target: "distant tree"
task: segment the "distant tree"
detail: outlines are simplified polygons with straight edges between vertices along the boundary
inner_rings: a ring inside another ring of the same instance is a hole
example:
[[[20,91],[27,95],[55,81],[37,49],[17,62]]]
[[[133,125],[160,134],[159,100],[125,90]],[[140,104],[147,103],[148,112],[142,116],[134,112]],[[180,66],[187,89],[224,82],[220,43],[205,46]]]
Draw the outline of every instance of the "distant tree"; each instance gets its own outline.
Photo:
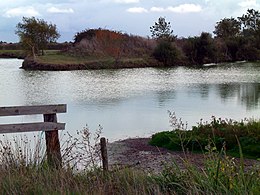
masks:
[[[204,32],[203,31],[199,37],[190,37],[186,40],[184,45],[183,48],[185,54],[192,64],[193,63],[198,64],[200,65],[206,63],[214,62],[215,58],[216,54],[217,56],[216,46],[212,37],[210,33]]]
[[[243,35],[251,45],[259,49],[260,49],[260,12],[253,9],[248,9],[246,14],[245,14],[241,17],[238,18],[240,21],[242,25],[242,29]]]
[[[34,17],[29,18],[25,17],[23,17],[22,22],[19,22],[16,27],[16,31],[15,33],[20,37],[20,41],[23,45],[24,48],[30,51],[30,55],[31,55],[35,58],[36,54],[38,54],[40,50],[42,51],[42,55],[44,54],[43,50],[47,47],[47,44],[51,42],[55,42],[60,36],[60,35],[57,30],[56,25],[52,24],[49,24],[45,21],[41,19],[37,19]]]
[[[156,23],[154,25],[150,27],[150,30],[152,34],[152,38],[159,39],[159,40],[164,39],[172,40],[174,38],[173,34],[173,30],[171,30],[171,27],[170,22],[166,22],[165,18],[163,17],[159,17],[158,22],[154,22]]]
[[[152,34],[152,38],[156,39],[157,41],[157,45],[154,50],[153,53],[153,57],[164,64],[166,66],[171,66],[175,64],[178,60],[180,56],[178,50],[176,46],[173,42],[176,38],[173,34],[173,30],[171,30],[171,25],[169,21],[168,23],[164,17],[159,17],[158,22],[154,22],[156,23],[154,25],[150,27],[150,31]]]
[[[184,40],[184,43],[183,50],[185,54],[189,61],[193,64],[198,63],[196,62],[197,56],[197,51],[196,47],[199,40],[199,37],[188,37],[188,38]]]
[[[196,39],[195,46],[195,55],[196,53],[195,59],[197,63],[201,64],[211,62],[213,57],[213,40],[210,34],[206,32],[202,32],[199,38]]]
[[[250,30],[255,32],[256,31],[260,28],[260,12],[256,10],[252,9],[248,9],[246,15],[245,13],[242,17],[238,17],[238,18],[241,22],[243,26],[243,30]]]
[[[214,33],[218,38],[227,39],[234,37],[239,35],[241,27],[241,23],[237,20],[233,18],[224,18],[216,24]]]

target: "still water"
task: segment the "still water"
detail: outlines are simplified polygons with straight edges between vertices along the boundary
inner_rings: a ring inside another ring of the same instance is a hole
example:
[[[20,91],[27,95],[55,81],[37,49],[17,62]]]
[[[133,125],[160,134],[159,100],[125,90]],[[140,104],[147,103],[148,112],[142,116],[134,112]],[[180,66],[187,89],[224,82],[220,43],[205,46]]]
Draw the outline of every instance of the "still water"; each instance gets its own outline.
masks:
[[[141,136],[149,136],[155,132],[171,129],[169,122],[168,111],[174,111],[179,118],[188,123],[189,128],[201,120],[210,120],[211,116],[240,120],[245,117],[259,119],[260,113],[260,63],[239,63],[197,68],[178,67],[167,69],[142,68],[138,69],[102,70],[58,71],[26,71],[18,68],[22,65],[22,60],[14,59],[0,59],[0,106],[24,105],[55,104],[66,103],[68,107],[67,114],[58,114],[58,121],[66,123],[66,131],[73,133],[82,129],[87,125],[93,131],[98,128],[99,123],[103,128],[103,135],[112,140]],[[0,118],[0,123],[42,121],[42,116],[25,116],[23,117],[11,117]]]

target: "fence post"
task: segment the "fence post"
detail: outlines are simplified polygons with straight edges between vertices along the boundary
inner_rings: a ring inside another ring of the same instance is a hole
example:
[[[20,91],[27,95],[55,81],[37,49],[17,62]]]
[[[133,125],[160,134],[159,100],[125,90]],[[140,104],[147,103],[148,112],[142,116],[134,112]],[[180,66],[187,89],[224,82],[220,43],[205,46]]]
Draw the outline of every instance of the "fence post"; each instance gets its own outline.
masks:
[[[56,168],[60,168],[62,164],[62,159],[61,155],[59,137],[58,131],[59,130],[55,129],[52,131],[45,131],[46,147],[47,156],[48,164],[52,167]],[[57,122],[57,115],[55,114],[44,114],[44,122]]]
[[[104,171],[108,171],[108,158],[107,151],[106,140],[103,136],[100,140],[101,147],[101,151],[102,163],[103,169]]]

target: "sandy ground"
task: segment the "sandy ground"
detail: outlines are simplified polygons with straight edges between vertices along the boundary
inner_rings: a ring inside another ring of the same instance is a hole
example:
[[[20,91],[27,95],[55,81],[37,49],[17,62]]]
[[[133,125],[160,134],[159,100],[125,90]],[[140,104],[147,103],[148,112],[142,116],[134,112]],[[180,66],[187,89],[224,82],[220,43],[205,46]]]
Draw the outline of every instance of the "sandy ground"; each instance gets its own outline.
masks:
[[[182,152],[176,152],[167,150],[167,149],[155,147],[148,144],[150,138],[135,138],[131,139],[122,140],[111,143],[108,144],[108,152],[109,164],[111,167],[116,165],[121,166],[133,167],[149,172],[158,173],[162,171],[166,164],[171,164],[174,162],[180,167],[178,168],[184,169],[186,160],[190,163],[195,165],[200,168],[203,168],[204,164],[204,160],[205,158],[203,154],[193,154],[191,153],[185,154]],[[260,161],[246,159],[245,162],[245,167],[250,168],[255,165],[260,166]]]

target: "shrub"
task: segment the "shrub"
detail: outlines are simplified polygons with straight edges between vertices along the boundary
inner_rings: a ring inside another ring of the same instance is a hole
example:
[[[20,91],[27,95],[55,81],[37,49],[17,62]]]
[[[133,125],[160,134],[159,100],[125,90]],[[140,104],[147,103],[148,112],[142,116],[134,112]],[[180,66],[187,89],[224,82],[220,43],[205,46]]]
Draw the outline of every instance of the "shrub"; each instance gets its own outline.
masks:
[[[166,66],[170,66],[177,65],[179,58],[180,55],[178,50],[177,47],[170,42],[168,41],[162,40],[158,43],[157,47],[154,50],[153,54],[154,58],[161,62]]]
[[[244,155],[251,158],[260,158],[260,121],[255,121],[253,120],[237,122],[237,121],[217,119],[213,117],[211,122],[209,123],[202,124],[202,122],[195,126],[190,131],[184,130],[178,130],[162,132],[154,134],[150,142],[151,145],[162,147],[173,150],[187,149],[191,151],[197,151],[204,152],[206,147],[209,142],[213,142],[217,149],[220,150],[225,144],[225,149],[233,155],[239,156],[239,151],[238,142],[236,138],[237,136],[240,142]]]

